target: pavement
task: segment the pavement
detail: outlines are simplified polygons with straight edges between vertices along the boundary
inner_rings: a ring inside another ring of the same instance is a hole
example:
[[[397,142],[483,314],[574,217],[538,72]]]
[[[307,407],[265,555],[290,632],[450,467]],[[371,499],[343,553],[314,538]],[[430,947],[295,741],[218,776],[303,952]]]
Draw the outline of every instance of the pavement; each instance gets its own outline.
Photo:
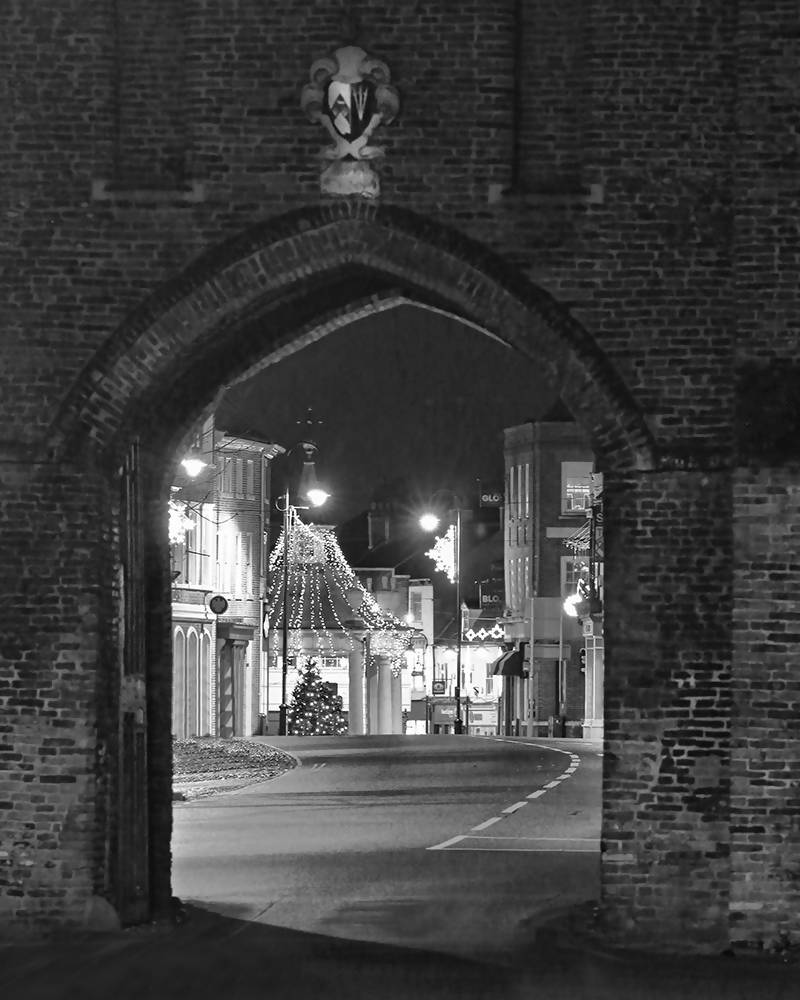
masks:
[[[5,1000],[164,1000],[190,997],[194,1000],[302,1000],[323,997],[330,1000],[582,1000],[684,1000],[796,1000],[800,994],[800,964],[777,956],[670,956],[615,951],[577,930],[571,914],[534,930],[529,951],[509,965],[488,964],[420,950],[336,939],[244,921],[189,907],[177,923],[101,934],[80,933],[34,943],[0,945],[0,995]]]
[[[708,956],[632,952],[608,947],[593,929],[591,907],[574,908],[528,930],[531,944],[498,964],[424,950],[328,937],[225,916],[194,906],[177,906],[174,922],[103,932],[62,933],[35,941],[0,943],[0,999],[9,1000],[167,1000],[190,997],[194,1000],[318,1000],[456,1000],[688,1000],[798,1000],[800,996],[800,956],[794,951],[777,954],[736,953]],[[176,798],[190,798],[264,779],[264,767],[280,773],[295,762],[280,751],[256,750],[257,758],[242,756],[243,751],[205,744],[176,749]]]

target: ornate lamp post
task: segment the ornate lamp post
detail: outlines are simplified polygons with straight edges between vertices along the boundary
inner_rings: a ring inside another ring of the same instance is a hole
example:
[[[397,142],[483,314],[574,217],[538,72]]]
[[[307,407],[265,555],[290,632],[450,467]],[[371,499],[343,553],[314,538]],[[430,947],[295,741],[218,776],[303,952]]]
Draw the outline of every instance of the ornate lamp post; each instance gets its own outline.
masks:
[[[460,735],[464,732],[461,707],[462,663],[461,532],[461,498],[451,491],[436,491],[435,495],[443,493],[449,494],[455,505],[455,522],[451,524],[445,536],[438,538],[435,547],[427,553],[437,562],[437,568],[445,572],[450,582],[455,584],[456,665],[454,734]],[[432,531],[438,527],[440,520],[436,514],[426,513],[420,519],[420,525],[425,530]]]
[[[279,710],[279,726],[278,735],[285,736],[287,731],[288,617],[288,569],[292,523],[292,512],[298,509],[307,509],[320,506],[328,499],[328,493],[318,485],[313,457],[317,447],[312,442],[302,442],[301,445],[306,453],[298,492],[301,497],[310,500],[308,505],[291,505],[288,483],[282,498],[282,505],[276,500],[276,506],[283,514],[283,557],[282,634],[281,699]]]

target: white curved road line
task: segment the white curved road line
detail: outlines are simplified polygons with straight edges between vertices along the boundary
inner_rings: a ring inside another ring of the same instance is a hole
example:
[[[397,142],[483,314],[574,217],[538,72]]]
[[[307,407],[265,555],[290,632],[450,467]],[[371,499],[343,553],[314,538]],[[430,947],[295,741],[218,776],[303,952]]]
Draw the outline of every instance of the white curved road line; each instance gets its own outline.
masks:
[[[521,800],[502,810],[500,816],[492,817],[471,828],[471,833],[484,830],[527,805],[527,801],[541,797],[549,790],[556,787],[575,773],[581,762],[580,758],[574,751],[564,750],[560,748],[531,743],[522,743],[521,745],[570,755],[570,766],[560,775],[546,784],[541,788],[527,795],[525,800]],[[478,839],[467,834],[457,836],[439,844],[427,848],[427,850],[442,850],[458,843],[466,839]],[[502,737],[482,737],[499,742],[513,742],[520,746],[519,740],[508,740]]]
[[[501,816],[496,816],[491,818],[472,828],[471,829],[472,832],[480,831],[487,828],[497,822],[500,822],[502,818]]]

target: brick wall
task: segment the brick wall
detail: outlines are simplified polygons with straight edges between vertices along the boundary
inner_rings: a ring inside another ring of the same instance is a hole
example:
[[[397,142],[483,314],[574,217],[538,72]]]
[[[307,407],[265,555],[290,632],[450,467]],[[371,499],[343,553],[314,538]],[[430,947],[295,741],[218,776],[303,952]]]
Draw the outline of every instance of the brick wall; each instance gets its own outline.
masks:
[[[604,483],[605,609],[605,744],[603,790],[603,886],[607,917],[618,936],[638,938],[642,921],[653,927],[661,946],[715,950],[726,946],[730,873],[730,627],[731,605],[730,566],[731,504],[727,474],[700,472],[652,473],[622,478],[608,476]]]
[[[103,735],[113,729],[114,694],[101,688],[102,664],[114,642],[113,532],[102,516],[126,442],[139,434],[163,470],[182,433],[210,407],[223,381],[403,295],[471,319],[538,360],[588,434],[604,471],[620,477],[612,499],[606,557],[608,678],[603,883],[609,927],[648,944],[661,927],[667,940],[715,947],[726,937],[730,894],[735,939],[767,943],[779,932],[797,936],[796,894],[786,856],[797,847],[789,793],[796,742],[788,715],[782,663],[796,658],[794,632],[763,626],[751,603],[755,589],[786,622],[781,576],[797,564],[793,502],[800,423],[791,364],[798,348],[796,135],[798,15],[791,0],[661,2],[639,17],[625,0],[590,5],[547,0],[361,4],[361,42],[389,64],[401,97],[401,115],[376,138],[386,146],[381,206],[320,204],[317,179],[322,130],[303,119],[298,98],[312,61],[345,40],[339,3],[241,0],[234,10],[210,0],[188,3],[43,0],[0,11],[7,121],[0,149],[5,304],[0,372],[0,508],[3,514],[5,641],[0,651],[8,758],[16,766],[0,798],[13,832],[2,906],[21,920],[77,920],[88,894],[114,895],[101,849],[114,793]],[[152,899],[165,907],[169,897],[169,581],[158,533],[148,538]],[[757,757],[766,718],[776,722],[774,757]],[[725,794],[732,767],[736,821],[729,831]],[[727,681],[733,648],[735,688],[731,722]],[[756,512],[774,508],[774,528],[762,530]],[[738,460],[743,466],[731,506],[730,475]],[[23,855],[35,841],[46,845],[31,866]]]
[[[735,941],[779,943],[791,940],[796,930],[794,916],[800,903],[800,757],[798,753],[797,722],[800,711],[800,678],[797,671],[797,645],[800,640],[800,615],[797,598],[800,581],[800,564],[797,553],[797,534],[800,521],[800,479],[797,466],[782,469],[740,470],[734,485],[734,502],[737,514],[734,542],[738,558],[733,582],[735,601],[734,621],[731,821],[732,883],[731,888],[732,936]]]
[[[105,782],[96,772],[109,753],[109,700],[114,697],[95,665],[113,645],[113,629],[103,618],[98,567],[105,561],[106,523],[101,514],[102,485],[86,471],[64,466],[27,468],[4,465],[0,475],[3,530],[0,534],[4,616],[0,689],[2,700],[2,776],[0,780],[0,924],[20,928],[50,924],[64,918],[79,919],[92,893],[103,889],[102,828],[107,816]]]

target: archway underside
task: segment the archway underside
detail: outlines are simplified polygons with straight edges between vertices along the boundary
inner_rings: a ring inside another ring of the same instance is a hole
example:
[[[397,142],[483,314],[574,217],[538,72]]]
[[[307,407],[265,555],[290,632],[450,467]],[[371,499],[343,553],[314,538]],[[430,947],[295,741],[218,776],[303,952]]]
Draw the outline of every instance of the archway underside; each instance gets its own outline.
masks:
[[[172,425],[186,423],[202,405],[210,406],[220,388],[315,341],[355,318],[407,301],[445,313],[483,331],[542,365],[557,392],[592,440],[602,468],[641,469],[654,466],[654,445],[642,415],[617,373],[591,337],[565,309],[506,262],[457,234],[395,210],[376,208],[362,217],[331,221],[316,210],[266,226],[260,226],[215,249],[158,292],[118,329],[65,401],[53,425],[53,438],[66,454],[90,441],[102,451],[114,451],[133,433],[140,434],[156,415],[162,432],[168,403]],[[284,232],[290,221],[296,228],[290,236]]]

